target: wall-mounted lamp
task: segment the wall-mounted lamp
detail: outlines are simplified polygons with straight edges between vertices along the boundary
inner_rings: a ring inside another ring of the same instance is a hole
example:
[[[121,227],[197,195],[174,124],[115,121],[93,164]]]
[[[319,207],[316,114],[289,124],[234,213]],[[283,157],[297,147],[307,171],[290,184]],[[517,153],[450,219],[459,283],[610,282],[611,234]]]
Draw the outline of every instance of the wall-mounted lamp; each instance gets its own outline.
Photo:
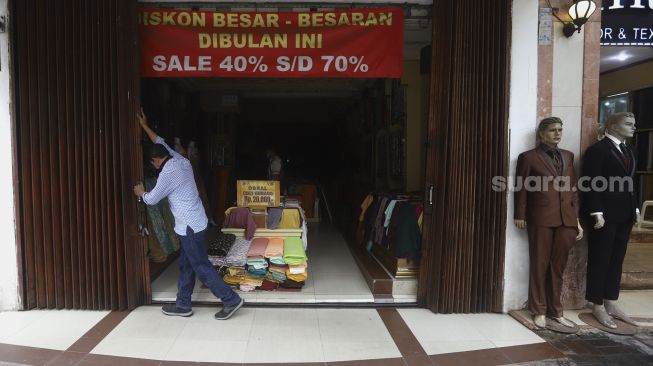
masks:
[[[594,1],[590,0],[574,0],[568,12],[572,22],[565,22],[557,16],[557,10],[554,9],[554,16],[564,24],[563,33],[568,38],[572,36],[576,31],[580,33],[582,27],[593,13],[596,9],[596,5]]]

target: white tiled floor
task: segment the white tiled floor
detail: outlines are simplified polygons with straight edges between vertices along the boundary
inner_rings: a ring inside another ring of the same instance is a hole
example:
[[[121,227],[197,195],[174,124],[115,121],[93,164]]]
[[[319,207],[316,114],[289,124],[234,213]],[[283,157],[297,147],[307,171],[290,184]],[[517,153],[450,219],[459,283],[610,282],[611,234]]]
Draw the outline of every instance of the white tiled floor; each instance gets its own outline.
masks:
[[[161,315],[159,307],[141,307],[134,311],[94,349],[91,353],[120,356],[182,361],[251,363],[258,362],[314,362],[401,357],[400,353],[375,309],[289,309],[243,308],[229,321],[215,321],[213,315],[217,309],[208,307],[196,307],[194,316],[187,318],[168,318]]]
[[[60,350],[66,350],[97,323],[109,313],[108,311],[85,311],[63,310],[34,310],[22,312],[0,312],[0,343],[19,345]]]
[[[398,309],[399,312],[426,352],[431,355],[445,353],[467,351],[473,350],[545,342],[542,339],[508,315],[502,314],[452,314],[448,315],[434,314],[425,309]]]
[[[277,291],[256,291],[249,293],[238,292],[246,301],[268,303],[322,303],[345,302],[374,302],[374,298],[353,257],[350,252],[344,239],[336,229],[329,225],[314,223],[309,225],[309,277],[304,287],[299,292]],[[176,261],[152,284],[153,301],[174,301],[176,297],[176,281],[179,274]],[[201,288],[201,284],[197,281],[193,297],[193,301],[220,302],[208,290]],[[409,297],[402,301],[411,302],[416,301]]]

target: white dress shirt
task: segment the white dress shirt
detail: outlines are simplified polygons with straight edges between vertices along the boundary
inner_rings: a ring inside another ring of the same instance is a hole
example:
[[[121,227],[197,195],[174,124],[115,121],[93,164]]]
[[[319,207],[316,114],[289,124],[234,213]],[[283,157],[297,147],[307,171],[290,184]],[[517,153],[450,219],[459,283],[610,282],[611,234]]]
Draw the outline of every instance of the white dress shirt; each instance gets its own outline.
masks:
[[[161,144],[167,149],[172,157],[166,162],[158,177],[155,187],[149,192],[144,193],[142,198],[145,203],[149,205],[154,205],[167,196],[175,221],[174,232],[185,237],[187,225],[196,233],[206,229],[208,222],[196,185],[192,168],[190,161],[169,147],[161,137],[157,137],[156,143]]]

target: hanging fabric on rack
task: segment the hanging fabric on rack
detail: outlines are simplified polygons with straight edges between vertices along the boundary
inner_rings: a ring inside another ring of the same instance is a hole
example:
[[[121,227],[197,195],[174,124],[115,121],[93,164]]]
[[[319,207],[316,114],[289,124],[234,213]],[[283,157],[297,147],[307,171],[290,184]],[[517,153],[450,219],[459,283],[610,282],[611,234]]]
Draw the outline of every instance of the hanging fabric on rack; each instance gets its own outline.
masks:
[[[253,217],[249,209],[245,207],[237,207],[235,208],[231,208],[225,212],[227,216],[223,225],[224,228],[238,228],[245,229],[245,239],[250,240],[253,238],[256,229],[256,225],[254,221]]]

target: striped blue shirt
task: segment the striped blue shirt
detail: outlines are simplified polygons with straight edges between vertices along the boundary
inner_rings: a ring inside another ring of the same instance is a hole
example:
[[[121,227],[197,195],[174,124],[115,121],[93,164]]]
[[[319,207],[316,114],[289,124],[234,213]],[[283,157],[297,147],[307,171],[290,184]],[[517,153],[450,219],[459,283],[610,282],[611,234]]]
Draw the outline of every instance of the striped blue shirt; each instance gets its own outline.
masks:
[[[145,203],[149,205],[154,205],[167,196],[173,216],[175,219],[175,225],[174,232],[185,237],[187,225],[196,233],[206,229],[208,222],[196,185],[192,168],[190,161],[169,147],[159,135],[155,143],[162,144],[168,150],[172,157],[166,163],[160,173],[156,184],[152,191],[145,193],[142,198]]]

